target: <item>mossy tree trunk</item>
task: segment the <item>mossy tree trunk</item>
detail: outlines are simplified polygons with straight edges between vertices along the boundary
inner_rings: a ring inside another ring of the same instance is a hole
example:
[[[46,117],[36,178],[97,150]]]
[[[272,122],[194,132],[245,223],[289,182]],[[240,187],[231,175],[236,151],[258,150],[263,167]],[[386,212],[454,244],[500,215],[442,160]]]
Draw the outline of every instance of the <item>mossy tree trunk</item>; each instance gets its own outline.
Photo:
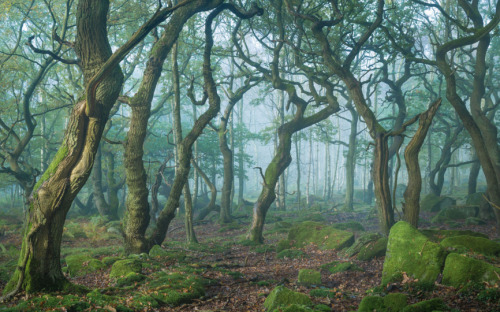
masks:
[[[473,162],[470,168],[468,182],[468,196],[477,192],[477,182],[479,174],[481,167],[476,154],[474,151],[472,157]]]
[[[356,142],[357,134],[358,114],[350,102],[346,107],[349,111],[351,115],[351,121],[350,125],[351,127],[349,137],[348,148],[348,152],[346,158],[346,194],[345,199],[344,210],[349,211],[353,210],[354,184],[354,176],[356,161]]]
[[[220,207],[216,207],[217,190],[214,184],[210,181],[209,177],[205,174],[197,164],[195,160],[192,160],[191,163],[195,169],[202,178],[206,184],[209,188],[211,194],[209,203],[204,207],[201,209],[196,219],[197,220],[203,220],[210,212],[219,210],[220,212]]]
[[[97,152],[94,160],[94,164],[92,172],[92,176],[91,180],[92,184],[92,189],[94,196],[94,201],[100,216],[104,218],[109,221],[118,219],[117,210],[112,210],[111,206],[108,203],[105,198],[103,185],[102,184],[103,179],[102,174],[102,151],[103,147],[100,146]],[[111,191],[108,185],[108,192],[112,192]]]
[[[406,165],[408,173],[408,184],[404,194],[404,198],[405,202],[403,206],[404,219],[416,228],[418,227],[420,205],[419,205],[422,182],[420,168],[418,160],[418,156],[434,116],[441,104],[441,99],[439,99],[430,105],[429,110],[419,115],[419,126],[415,134],[408,144],[404,151]]]
[[[30,205],[27,225],[25,230],[18,268],[6,288],[6,292],[22,289],[28,292],[53,289],[62,289],[68,282],[61,271],[60,258],[60,249],[63,228],[66,216],[72,202],[89,177],[102,133],[110,110],[117,98],[124,78],[118,65],[110,66],[110,70],[90,92],[95,92],[93,99],[94,103],[87,105],[87,101],[79,101],[72,110],[63,142],[51,164],[34,188],[32,201]],[[75,49],[80,60],[86,86],[95,74],[99,72],[111,55],[111,49],[107,39],[106,24],[109,2],[101,0],[80,0],[77,9],[77,31]]]

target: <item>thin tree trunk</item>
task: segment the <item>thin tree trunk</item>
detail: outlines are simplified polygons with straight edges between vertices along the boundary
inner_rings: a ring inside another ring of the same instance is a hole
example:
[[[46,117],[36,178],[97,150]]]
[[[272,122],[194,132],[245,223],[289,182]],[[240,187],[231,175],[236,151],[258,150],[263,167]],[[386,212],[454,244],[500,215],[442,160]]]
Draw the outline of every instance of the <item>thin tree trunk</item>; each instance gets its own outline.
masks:
[[[344,210],[349,211],[353,211],[354,184],[354,176],[356,161],[356,143],[357,131],[358,115],[351,103],[345,107],[347,107],[351,114],[351,128],[349,138],[348,148],[348,152],[346,158],[346,194],[345,199]]]

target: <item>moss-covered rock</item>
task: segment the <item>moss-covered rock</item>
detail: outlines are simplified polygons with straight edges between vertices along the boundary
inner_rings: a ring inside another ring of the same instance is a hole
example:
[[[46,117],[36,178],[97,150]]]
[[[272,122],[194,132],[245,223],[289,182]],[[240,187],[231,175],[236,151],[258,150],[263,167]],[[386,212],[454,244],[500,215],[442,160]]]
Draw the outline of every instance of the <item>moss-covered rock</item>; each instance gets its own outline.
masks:
[[[385,311],[385,307],[383,298],[378,296],[366,296],[361,301],[357,311],[362,312]]]
[[[478,217],[470,217],[465,220],[465,224],[468,226],[473,225],[482,225],[486,224],[486,221]]]
[[[113,256],[107,256],[109,257],[105,257],[101,260],[105,266],[110,266],[116,262],[117,261],[122,259],[121,257]]]
[[[397,293],[393,293],[385,296],[386,297],[374,296],[370,296],[364,297],[360,304],[358,308],[358,312],[371,312],[375,311],[380,312],[392,312],[402,311],[407,305],[407,297],[405,294]]]
[[[136,283],[138,283],[146,279],[146,276],[142,274],[133,272],[129,272],[125,277],[119,278],[116,281],[116,286],[120,287],[133,285]]]
[[[278,252],[278,253],[284,250],[289,249],[293,247],[293,245],[288,239],[284,239],[279,241],[276,247],[276,252]]]
[[[208,282],[198,275],[181,272],[172,272],[168,273],[163,271],[153,275],[146,286],[148,290],[147,293],[162,305],[177,306],[184,303],[188,303],[195,299],[199,298],[205,295],[205,286]]]
[[[479,237],[475,237],[466,235],[457,236],[451,237],[445,239],[440,243],[443,247],[447,248],[451,248],[459,250],[469,251],[485,255],[494,256],[500,256],[500,244],[485,238]]]
[[[264,305],[266,311],[272,311],[279,307],[287,308],[286,307],[293,304],[302,305],[308,306],[312,304],[311,300],[307,295],[297,292],[295,292],[283,286],[279,286],[274,288],[265,300]]]
[[[373,243],[382,238],[382,235],[381,235],[377,233],[365,233],[361,235],[360,235],[353,244],[349,247],[341,251],[339,254],[346,257],[352,257],[358,254],[363,247],[371,243]]]
[[[385,255],[387,247],[388,240],[386,237],[382,237],[377,240],[373,242],[371,242],[361,247],[359,252],[357,256],[357,259],[363,261],[367,261],[372,259],[376,257],[382,257]]]
[[[23,311],[37,311],[60,310],[64,307],[68,311],[83,311],[87,310],[91,307],[89,303],[81,300],[81,298],[73,295],[58,296],[46,295],[29,299],[22,302],[17,305],[10,308],[6,308],[4,307],[0,308],[1,311],[10,311],[14,312]]]
[[[477,283],[486,282],[492,284],[494,284],[500,281],[499,277],[500,269],[483,261],[471,258],[460,254],[452,253],[447,256],[443,272],[442,284],[458,287],[471,283]]]
[[[122,260],[119,260],[114,263],[111,269],[110,276],[112,278],[117,278],[124,277],[131,273],[141,273],[142,269],[142,264],[140,260],[136,259],[126,259]]]
[[[386,295],[383,299],[384,299],[384,305],[387,311],[394,311],[394,312],[403,310],[407,305],[407,301],[408,299],[407,295],[400,293],[391,293]]]
[[[301,285],[309,287],[313,286],[317,286],[321,285],[321,274],[319,271],[308,269],[302,269],[300,270],[299,270],[297,283]]]
[[[440,242],[444,239],[450,237],[465,235],[476,237],[479,237],[488,238],[488,236],[482,233],[475,232],[468,230],[446,230],[428,229],[424,229],[419,231],[427,237],[427,238],[433,242],[439,243]]]
[[[296,249],[285,249],[278,253],[276,256],[277,259],[284,259],[286,258],[291,259],[295,259],[300,258],[307,257],[307,254],[300,250]]]
[[[352,262],[346,262],[335,261],[328,263],[321,266],[321,268],[327,270],[331,273],[334,274],[339,272],[352,271],[363,271],[363,269],[354,263]]]
[[[420,203],[420,206],[423,212],[424,211],[437,212],[456,204],[456,200],[452,198],[443,196],[437,196],[431,193],[424,196]]]
[[[339,223],[333,224],[332,227],[338,229],[342,230],[357,231],[365,231],[365,229],[362,224],[356,221],[349,221],[351,222]]]
[[[168,252],[162,248],[162,247],[158,245],[154,245],[149,252],[149,256],[153,258],[158,257],[164,257],[168,256]]]
[[[334,249],[339,250],[343,248],[351,246],[354,242],[354,237],[353,233],[347,231],[335,229],[335,228],[316,222],[306,221],[292,227],[289,232],[288,236],[288,240],[292,242],[295,247],[302,247],[312,242],[322,249]]]
[[[432,223],[441,223],[450,221],[457,220],[465,219],[469,217],[476,217],[479,212],[479,208],[476,206],[469,206],[465,205],[457,206],[453,205],[443,209],[435,216],[431,220]]]
[[[76,254],[74,255],[70,255],[65,258],[66,263],[68,268],[68,272],[72,277],[76,277],[85,275],[99,270],[104,268],[105,266],[101,261],[97,260],[86,254]]]
[[[440,311],[447,311],[451,310],[449,308],[444,302],[441,298],[434,298],[429,300],[428,300],[416,303],[417,304],[410,305],[406,307],[401,311],[405,312],[419,312]]]
[[[432,242],[415,228],[406,222],[400,221],[392,227],[389,235],[386,256],[384,263],[382,275],[382,285],[399,280],[403,272],[422,283],[433,284],[441,271],[446,256],[446,252],[444,248],[438,244]]]

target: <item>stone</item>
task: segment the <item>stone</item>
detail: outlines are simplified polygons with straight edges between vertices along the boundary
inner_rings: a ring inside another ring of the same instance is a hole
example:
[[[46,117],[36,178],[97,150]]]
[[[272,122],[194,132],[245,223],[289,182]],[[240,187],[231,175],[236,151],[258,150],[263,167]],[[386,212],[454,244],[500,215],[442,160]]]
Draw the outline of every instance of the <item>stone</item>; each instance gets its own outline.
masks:
[[[475,232],[468,230],[443,230],[427,229],[423,229],[425,230],[420,230],[420,232],[433,242],[438,243],[442,241],[444,239],[448,237],[452,237],[456,236],[465,235],[471,236],[478,237],[488,238],[488,236],[482,233]]]
[[[307,295],[297,292],[291,290],[283,286],[279,286],[274,288],[265,300],[264,305],[266,311],[272,311],[279,307],[286,307],[293,304],[310,306],[312,303],[311,299]]]
[[[435,212],[441,211],[442,210],[448,207],[456,204],[456,200],[450,197],[441,196],[437,196],[431,193],[424,196],[420,203],[420,208],[421,206],[422,211]]]
[[[468,251],[478,253],[489,256],[500,256],[500,244],[485,238],[479,237],[475,237],[466,235],[457,236],[451,237],[445,239],[440,243],[443,247],[455,249],[459,251]]]
[[[321,285],[321,273],[318,271],[313,270],[309,269],[300,269],[298,275],[298,284],[309,287],[313,286],[317,286]]]
[[[321,223],[310,221],[306,221],[295,225],[290,230],[288,236],[288,240],[293,243],[294,246],[300,248],[308,244],[313,243],[322,249],[332,249],[339,250],[351,246],[354,242],[354,233],[347,231],[339,230]]]
[[[154,258],[155,257],[166,257],[168,254],[168,252],[164,250],[161,246],[157,245],[154,245],[149,252],[149,256]]]
[[[68,268],[68,272],[72,277],[76,277],[86,275],[104,268],[106,266],[102,262],[97,259],[95,259],[90,256],[86,254],[78,254],[74,255],[70,255],[65,258],[66,263]]]
[[[426,236],[422,234],[415,228],[405,221],[399,221],[392,227],[389,235],[386,255],[383,267],[382,278],[382,286],[388,283],[400,281],[404,272],[410,277],[418,280],[418,282],[426,284],[434,284],[441,271],[446,255],[446,250],[440,245],[429,240]]]
[[[136,259],[125,259],[123,260],[119,260],[114,263],[111,269],[110,276],[112,278],[118,278],[127,276],[130,273],[141,273],[142,269],[142,262]]]
[[[500,269],[483,261],[471,258],[464,255],[454,253],[450,253],[446,259],[445,266],[444,266],[442,283],[449,286],[458,287],[464,286],[470,283],[481,283],[485,282],[493,285],[494,284],[500,282]]]

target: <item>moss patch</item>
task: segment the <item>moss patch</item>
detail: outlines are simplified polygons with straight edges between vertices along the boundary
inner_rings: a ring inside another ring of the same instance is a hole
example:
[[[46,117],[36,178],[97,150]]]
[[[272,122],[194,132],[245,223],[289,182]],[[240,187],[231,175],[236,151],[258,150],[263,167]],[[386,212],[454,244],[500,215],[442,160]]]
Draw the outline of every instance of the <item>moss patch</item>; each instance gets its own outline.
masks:
[[[291,259],[295,259],[300,258],[307,257],[307,254],[300,250],[296,249],[285,249],[278,253],[276,256],[277,259],[284,259],[286,258]]]
[[[141,273],[142,269],[142,262],[137,259],[125,259],[123,260],[119,260],[114,263],[111,269],[110,276],[112,278],[117,278],[124,277],[131,273]]]
[[[423,234],[430,240],[437,243],[448,237],[452,237],[456,236],[465,235],[476,237],[479,237],[488,238],[488,236],[482,233],[479,233],[468,230],[440,230],[427,229],[419,231]]]
[[[340,230],[334,228],[317,222],[307,221],[296,225],[291,228],[288,235],[288,240],[292,242],[295,247],[302,247],[312,242],[322,249],[334,249],[339,250],[343,248],[348,247],[354,243],[354,236],[351,232]]]
[[[455,204],[456,202],[455,200],[449,197],[443,197],[437,196],[431,193],[424,196],[420,204],[422,211],[438,212],[439,211]]]
[[[286,307],[293,304],[303,305],[308,306],[312,304],[311,299],[307,295],[297,292],[295,292],[283,286],[279,286],[274,288],[266,299],[264,303],[264,308],[265,306],[266,311],[271,311],[279,307]]]
[[[298,275],[298,281],[297,279],[298,284],[309,287],[313,286],[317,286],[321,285],[321,273],[318,271],[313,270],[309,269],[300,269]]]
[[[365,229],[361,223],[354,221],[349,221],[351,222],[339,223],[333,224],[332,227],[338,229],[342,230],[357,231],[365,231]]]
[[[121,287],[133,285],[142,281],[146,279],[146,276],[142,274],[133,272],[130,273],[125,276],[126,277],[118,278],[116,281],[116,286]]]
[[[449,311],[448,307],[441,298],[435,298],[428,300],[424,301],[408,306],[401,311],[405,312],[419,312],[440,311]]]
[[[500,244],[485,238],[480,237],[476,237],[464,235],[446,238],[440,243],[443,247],[469,251],[491,256],[500,256]]]
[[[149,252],[149,256],[154,258],[157,257],[164,257],[168,256],[168,252],[162,248],[162,247],[158,245],[154,245]]]
[[[394,311],[402,311],[407,305],[407,295],[399,293],[391,293],[384,297],[376,296],[370,296],[364,297],[360,304],[358,308],[358,312],[387,311],[387,312]]]
[[[453,253],[446,258],[445,266],[443,272],[443,277],[442,284],[458,287],[471,283],[477,283],[486,282],[492,284],[494,284],[500,281],[499,277],[500,269],[493,266],[483,261],[478,260],[461,255]]]
[[[164,272],[160,272],[151,277],[151,278],[145,287],[149,295],[161,304],[164,305],[177,306],[181,304],[190,302],[205,295],[205,290],[204,286],[208,283],[206,280],[196,275],[179,272],[174,272],[168,273]]]
[[[431,242],[426,236],[422,234],[408,223],[401,220],[392,227],[389,236],[386,257],[384,263],[382,275],[382,285],[399,280],[403,272],[406,272],[408,276],[419,280],[419,282],[433,284],[437,278],[443,266],[446,255],[445,249],[438,244]]]
[[[363,269],[354,263],[352,262],[346,262],[335,261],[328,263],[321,266],[321,268],[327,270],[331,273],[334,274],[339,272],[352,271],[363,271]]]
[[[76,277],[85,275],[89,273],[97,271],[104,268],[105,266],[101,261],[97,260],[86,254],[78,254],[74,255],[66,256],[65,260],[68,268],[68,272],[72,277]]]
[[[357,311],[362,312],[385,311],[385,307],[383,298],[378,296],[366,296],[368,297],[364,297],[360,303],[360,304]]]

